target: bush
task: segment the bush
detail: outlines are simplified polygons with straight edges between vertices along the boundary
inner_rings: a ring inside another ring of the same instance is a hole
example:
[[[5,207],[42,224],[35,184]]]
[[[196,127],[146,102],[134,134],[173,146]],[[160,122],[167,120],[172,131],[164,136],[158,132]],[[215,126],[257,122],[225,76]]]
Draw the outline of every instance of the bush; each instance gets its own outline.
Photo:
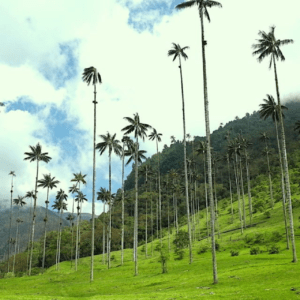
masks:
[[[5,273],[4,278],[11,278],[15,277],[15,274],[12,272],[7,272],[9,273]]]
[[[278,254],[280,251],[278,246],[276,245],[272,245],[268,250],[269,254]]]
[[[250,250],[250,255],[256,255],[260,253],[261,253],[260,248],[258,247],[252,247]]]
[[[278,242],[282,239],[282,234],[281,234],[277,231],[273,231],[271,235],[271,239],[270,237],[271,242],[277,243]]]
[[[159,260],[160,263],[161,261],[162,267],[162,273],[166,273],[168,272],[167,267],[167,261],[168,261],[170,257],[168,248],[164,243],[161,248]]]
[[[189,239],[188,232],[180,230],[176,236],[176,237],[173,242],[173,243],[175,247],[180,249],[187,248],[189,244]]]
[[[270,211],[266,211],[265,210],[264,215],[266,218],[271,218],[271,214]]]
[[[110,261],[115,261],[116,260],[115,255],[111,255],[110,259],[112,260]]]
[[[239,255],[239,251],[235,250],[231,250],[231,252],[230,250],[231,256],[238,256]]]
[[[215,249],[216,251],[220,251],[220,247],[221,247],[218,241],[215,241]]]
[[[182,249],[175,249],[175,255],[176,255],[174,259],[177,260],[182,260],[184,256],[184,250]]]
[[[200,246],[200,247],[197,253],[198,254],[206,253],[209,249],[210,248],[206,245],[204,246]]]

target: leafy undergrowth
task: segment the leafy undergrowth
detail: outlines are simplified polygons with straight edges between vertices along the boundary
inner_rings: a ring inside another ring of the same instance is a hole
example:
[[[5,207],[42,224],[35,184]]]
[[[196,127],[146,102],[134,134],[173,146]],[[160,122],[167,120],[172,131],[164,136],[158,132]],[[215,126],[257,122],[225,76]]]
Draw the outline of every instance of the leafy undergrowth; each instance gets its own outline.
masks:
[[[287,250],[284,235],[284,224],[282,216],[282,208],[280,203],[275,203],[274,209],[269,208],[270,214],[259,212],[254,215],[252,223],[257,225],[245,229],[243,235],[239,229],[238,215],[235,214],[233,224],[226,203],[227,199],[219,202],[219,216],[220,236],[216,235],[218,246],[217,259],[219,284],[212,284],[212,266],[210,248],[210,242],[206,239],[199,240],[199,233],[203,238],[206,234],[205,211],[200,212],[200,228],[196,226],[195,231],[195,241],[193,245],[193,263],[189,265],[187,248],[183,260],[175,260],[173,246],[167,263],[168,273],[163,274],[158,251],[154,250],[159,241],[153,241],[153,256],[151,256],[151,242],[147,246],[149,257],[145,258],[144,246],[139,247],[139,275],[134,277],[134,266],[131,249],[125,250],[124,265],[120,266],[120,251],[113,252],[114,259],[109,270],[106,265],[102,265],[102,255],[95,256],[94,282],[90,283],[90,258],[81,258],[77,273],[68,261],[60,264],[60,270],[56,271],[54,266],[47,270],[43,275],[15,278],[5,278],[0,281],[0,299],[20,300],[35,299],[59,300],[78,299],[207,299],[300,299],[300,272],[299,263],[292,263],[292,250]],[[300,209],[295,207],[294,215],[297,250],[300,246],[299,238],[300,234],[298,217]],[[164,243],[168,244],[167,234],[164,238]],[[247,215],[246,225],[249,225],[249,216]],[[237,201],[233,206],[237,210]],[[250,255],[250,250],[257,255]],[[268,254],[275,249],[274,254]],[[171,240],[175,239],[172,234]]]

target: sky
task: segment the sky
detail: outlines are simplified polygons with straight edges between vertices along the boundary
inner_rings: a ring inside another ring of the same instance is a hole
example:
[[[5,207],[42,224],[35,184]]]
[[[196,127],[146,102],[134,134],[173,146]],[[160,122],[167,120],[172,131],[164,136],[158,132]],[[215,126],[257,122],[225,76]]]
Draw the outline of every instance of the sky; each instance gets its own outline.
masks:
[[[97,143],[102,141],[99,135],[109,133],[121,140],[123,135],[121,131],[128,124],[124,117],[131,117],[138,112],[141,122],[150,125],[163,135],[159,148],[170,144],[170,136],[174,135],[179,140],[183,139],[182,106],[178,61],[166,55],[174,43],[190,47],[186,51],[188,59],[182,62],[186,115],[186,127],[191,136],[205,136],[200,22],[197,8],[193,7],[180,11],[175,10],[175,6],[183,1],[175,0],[112,0],[108,1],[34,0],[28,1],[13,0],[0,2],[0,72],[1,80],[0,101],[6,105],[0,108],[0,200],[2,204],[9,203],[11,178],[9,171],[15,171],[14,184],[14,198],[34,189],[36,172],[36,162],[25,161],[24,152],[30,152],[29,146],[35,146],[39,143],[52,159],[48,163],[40,162],[39,179],[49,173],[61,183],[49,193],[51,206],[59,189],[63,189],[68,195],[68,211],[72,211],[72,194],[68,193],[74,173],[86,174],[87,184],[81,188],[89,201],[83,204],[83,212],[91,213],[92,201],[93,133],[93,88],[82,81],[82,73],[85,67],[95,66],[102,77],[102,84],[97,86]],[[242,117],[259,109],[259,105],[268,93],[276,96],[273,70],[268,68],[269,58],[259,64],[253,55],[251,45],[255,43],[260,30],[269,32],[270,26],[276,25],[275,33],[276,39],[294,39],[294,44],[281,47],[286,60],[277,64],[281,99],[291,99],[299,92],[300,48],[300,0],[287,0],[283,3],[270,0],[260,1],[220,0],[222,8],[214,7],[209,10],[211,22],[205,20],[206,58],[211,132],[217,129],[221,123],[225,124],[237,116]],[[96,151],[96,192],[102,187],[108,188],[108,152],[101,155]],[[112,155],[112,189],[115,193],[121,186],[121,159]],[[155,143],[146,139],[140,146],[150,158],[156,151]],[[46,189],[39,188],[38,205],[44,205],[46,198]],[[96,200],[96,214],[100,214],[104,205]],[[132,168],[129,164],[125,171],[126,177]]]

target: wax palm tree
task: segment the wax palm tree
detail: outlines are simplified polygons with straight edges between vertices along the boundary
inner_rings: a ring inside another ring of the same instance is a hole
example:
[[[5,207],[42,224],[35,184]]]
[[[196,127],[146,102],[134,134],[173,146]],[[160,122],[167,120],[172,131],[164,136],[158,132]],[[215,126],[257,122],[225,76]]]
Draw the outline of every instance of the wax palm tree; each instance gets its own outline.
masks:
[[[176,143],[176,139],[174,135],[173,135],[169,138],[171,138],[171,144]]]
[[[207,80],[206,67],[205,47],[207,43],[204,36],[204,24],[203,20],[205,15],[210,23],[210,17],[207,8],[216,7],[223,7],[219,2],[208,0],[193,0],[184,2],[176,6],[177,9],[183,9],[197,5],[201,24],[202,49],[203,69],[203,78],[204,98],[205,114],[206,132],[207,144],[208,148],[207,152],[208,172],[209,194],[211,210],[212,212],[214,208],[212,207],[213,202],[212,174],[210,144],[211,146],[210,137],[209,110],[208,105]],[[214,227],[214,216],[215,215],[211,214],[211,220],[212,242],[212,254],[213,272],[214,284],[218,283],[217,269],[216,254],[215,250]]]
[[[77,220],[76,225],[77,223],[76,236],[76,241],[75,260],[75,270],[77,271],[78,260],[79,256],[80,246],[79,248],[80,238],[80,230],[81,214],[82,202],[79,202],[77,208]],[[76,187],[79,186],[79,191],[80,189],[80,185],[81,183],[85,185],[86,185],[86,181],[85,178],[87,175],[88,174],[83,175],[80,171],[79,173],[73,173],[74,177],[75,178],[71,179],[71,182],[76,182]]]
[[[125,146],[127,150],[133,143],[133,141],[127,136],[123,136],[122,141],[122,220],[121,245],[121,265],[123,265],[124,255],[124,196],[125,198],[124,191],[124,164],[125,150]]]
[[[19,228],[19,223],[23,222],[19,217],[19,208],[22,207],[24,206],[22,205],[26,205],[26,202],[22,200],[24,200],[25,196],[17,196],[19,197],[13,200],[13,201],[16,206],[17,204],[18,209],[16,223],[17,221],[17,226],[15,242],[14,258],[13,261],[13,268],[12,272],[14,273],[15,265],[15,258],[17,251],[18,240]]]
[[[17,176],[15,175],[15,171],[12,171],[7,175],[12,176],[11,185],[11,191],[10,189],[11,197],[10,214],[10,218],[9,235],[9,239],[8,241],[12,240],[11,239],[11,235],[12,219],[12,213],[13,207],[12,209],[13,201],[13,177]],[[8,271],[6,272],[9,272],[9,265],[10,249],[10,243],[8,243],[8,265],[7,269]]]
[[[246,171],[247,179],[247,186],[248,200],[249,208],[250,224],[252,224],[252,202],[251,189],[250,176],[249,163],[250,157],[247,151],[248,147],[252,145],[247,138],[241,137],[241,144],[242,148],[244,151],[244,155]]]
[[[77,207],[77,212],[78,210],[77,216],[77,231],[76,238],[75,263],[75,270],[77,271],[78,260],[80,257],[80,241],[81,243],[80,234],[80,228],[78,219],[79,220],[81,220],[82,207],[82,203],[85,201],[87,201],[86,195],[84,195],[81,191],[77,191],[77,195],[75,199],[76,202],[78,202]]]
[[[147,124],[143,123],[140,122],[140,118],[138,114],[139,113],[135,113],[133,118],[128,117],[124,117],[125,121],[126,119],[130,124],[122,129],[122,131],[126,131],[123,133],[126,135],[133,133],[136,140],[135,147],[135,158],[134,156],[135,162],[135,210],[134,215],[135,213],[134,220],[134,243],[135,263],[135,274],[137,277],[138,273],[138,259],[137,255],[138,235],[138,158],[139,144],[138,139],[139,137],[143,139],[143,142],[146,136],[146,132],[151,126]]]
[[[269,156],[270,154],[271,156],[271,151],[268,149],[267,140],[269,140],[269,137],[266,132],[264,132],[260,134],[260,138],[259,139],[260,141],[265,143],[265,147],[262,153],[263,153],[263,155],[267,157],[268,176],[269,178],[269,186],[270,196],[272,210],[274,207],[273,193],[272,182],[272,178],[270,169]]]
[[[183,132],[184,154],[184,159],[185,181],[185,189],[186,193],[185,194],[186,199],[187,215],[188,224],[189,246],[189,261],[191,264],[193,260],[192,255],[192,246],[191,229],[190,218],[189,205],[188,184],[187,168],[186,159],[187,158],[186,153],[186,134],[185,113],[184,92],[183,87],[182,68],[181,61],[181,57],[185,59],[185,61],[188,57],[184,51],[185,50],[189,48],[188,46],[181,48],[179,44],[177,44],[173,43],[173,49],[169,50],[168,52],[168,56],[173,56],[173,62],[178,56],[179,62],[180,75],[181,83],[182,105],[183,119]]]
[[[96,159],[95,155],[96,135],[96,104],[98,103],[96,100],[96,92],[97,94],[96,87],[97,83],[101,84],[102,80],[100,74],[95,67],[92,66],[88,68],[85,68],[82,77],[83,82],[86,82],[89,87],[91,81],[94,87],[94,125],[93,146],[93,189],[92,194],[93,192],[92,199],[92,229],[91,250],[91,267],[90,280],[92,283],[93,279],[93,275],[94,257],[94,244],[95,214],[95,193],[96,171]]]
[[[299,134],[300,132],[300,121],[296,121],[294,129],[294,131],[298,131]]]
[[[260,117],[264,119],[265,121],[268,117],[272,117],[272,119],[275,125],[277,144],[278,153],[279,161],[281,172],[281,179],[282,201],[283,213],[285,225],[287,249],[289,249],[289,241],[288,224],[286,210],[286,192],[284,178],[284,172],[282,159],[282,155],[278,131],[278,126],[277,126],[279,119],[279,108],[274,99],[272,95],[267,94],[267,99],[263,99],[264,103],[260,105],[261,109],[259,111]],[[284,119],[284,115],[282,111],[283,109],[287,110],[287,107],[281,105],[281,114]]]
[[[52,158],[48,156],[48,153],[42,153],[42,148],[40,144],[38,143],[36,147],[32,146],[29,146],[32,152],[27,152],[23,153],[28,156],[24,158],[24,160],[28,160],[31,162],[36,161],[37,163],[37,167],[35,185],[34,205],[33,210],[32,230],[31,237],[31,249],[30,253],[29,272],[29,277],[31,274],[32,258],[33,250],[33,246],[34,234],[36,215],[37,195],[37,184],[38,180],[39,162],[42,161],[48,163]]]
[[[57,187],[57,184],[61,182],[56,180],[55,181],[55,177],[51,178],[51,174],[50,174],[45,175],[44,173],[44,179],[38,180],[38,187],[48,188],[47,189],[47,200],[45,201],[46,205],[46,211],[44,221],[44,240],[43,251],[42,268],[44,271],[45,259],[46,247],[46,243],[47,225],[48,217],[49,191],[50,187],[52,189],[55,187]]]
[[[160,161],[158,149],[158,142],[161,142],[161,138],[162,134],[157,132],[155,128],[153,128],[153,130],[151,134],[149,136],[149,140],[153,141],[154,139],[156,142],[157,153],[158,159],[158,167],[157,165],[158,171],[158,183],[159,201],[159,206],[160,230],[160,242],[162,246],[162,224],[161,207],[162,203],[161,202],[161,191],[160,172]]]
[[[98,136],[104,141],[102,142],[101,142],[96,145],[96,149],[98,149],[101,155],[103,154],[105,150],[108,150],[109,162],[109,192],[111,195],[111,155],[113,151],[117,156],[121,156],[122,151],[122,147],[120,145],[120,141],[116,139],[115,140],[116,134],[112,135],[111,136],[109,132],[108,131],[106,135],[102,135]],[[108,255],[108,270],[110,267],[110,258],[111,238],[111,202],[110,200],[109,212],[110,210],[109,217],[109,232],[108,249],[107,247]]]
[[[25,196],[25,198],[31,198],[29,214],[28,215],[28,223],[30,222],[32,215],[32,200],[35,196],[35,195],[34,191],[28,191]],[[26,267],[28,271],[29,269],[29,257],[30,251],[28,250],[32,248],[30,247],[31,235],[31,229],[29,225],[28,230],[28,245],[27,250],[28,248],[27,255],[27,262]]]
[[[68,196],[61,188],[57,193],[56,198],[53,205],[52,204],[53,209],[56,209],[60,214],[59,227],[57,241],[57,251],[56,258],[57,256],[56,263],[56,270],[59,270],[60,257],[61,239],[61,232],[62,220],[62,216],[63,210],[67,210],[67,204],[63,201],[66,200],[67,200]]]
[[[102,259],[102,263],[105,264],[105,237],[106,235],[105,230],[106,232],[105,227],[105,207],[106,203],[108,203],[110,196],[109,191],[102,187],[101,187],[99,191],[98,193],[97,191],[97,200],[99,200],[103,202],[103,238],[103,248]]]
[[[74,206],[75,198],[73,195],[72,211],[72,217],[73,215],[72,224],[71,230],[72,234],[72,239],[71,256],[71,267],[72,269],[73,255],[73,230],[74,224],[73,220],[75,219],[74,214]],[[79,190],[75,184],[74,183],[72,187],[69,187],[69,193],[72,193],[73,194],[78,192]]]
[[[236,185],[237,189],[238,203],[239,216],[241,227],[241,234],[243,234],[243,223],[241,211],[240,191],[239,183],[238,158],[238,154],[240,157],[241,153],[241,146],[237,138],[233,140],[231,140],[228,144],[228,151],[229,157],[233,156],[234,155],[235,160],[233,160],[234,168],[235,172]]]
[[[286,60],[284,56],[280,49],[280,45],[281,46],[293,43],[293,39],[277,40],[275,37],[274,30],[275,32],[275,26],[272,26],[268,34],[263,31],[259,31],[258,35],[262,38],[258,40],[258,44],[254,44],[252,47],[257,50],[253,52],[253,55],[258,55],[258,61],[260,62],[266,57],[270,55],[270,61],[269,68],[271,68],[273,62],[276,90],[277,96],[279,121],[281,128],[281,144],[283,159],[283,163],[285,175],[287,197],[289,209],[290,228],[290,232],[292,244],[293,252],[293,262],[297,262],[297,258],[295,241],[294,230],[293,218],[292,205],[290,184],[288,168],[288,164],[286,148],[285,136],[281,106],[279,88],[277,72],[276,65],[276,60],[280,59],[282,61]]]

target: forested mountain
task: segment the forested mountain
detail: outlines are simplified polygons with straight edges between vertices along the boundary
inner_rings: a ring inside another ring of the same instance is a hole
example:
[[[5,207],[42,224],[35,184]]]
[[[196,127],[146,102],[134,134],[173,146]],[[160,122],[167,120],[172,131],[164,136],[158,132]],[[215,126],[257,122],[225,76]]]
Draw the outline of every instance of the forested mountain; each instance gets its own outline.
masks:
[[[19,211],[19,217],[22,221],[19,226],[19,235],[20,241],[19,243],[21,252],[25,250],[28,244],[29,238],[29,231],[31,230],[32,222],[32,218],[31,216],[32,212],[29,207],[23,206]],[[10,212],[10,209],[1,208],[0,231],[0,255],[2,256],[7,255],[7,242],[9,239]],[[45,208],[43,207],[37,206],[37,212],[34,241],[38,241],[43,235],[44,231],[44,226]],[[58,229],[59,223],[60,218],[57,212],[52,211],[48,210],[47,231],[53,231]],[[16,221],[18,213],[18,208],[15,206],[13,206],[12,221],[11,234],[11,238],[16,239],[16,229],[17,225]],[[69,226],[69,222],[63,218],[62,227]],[[10,254],[13,255],[13,253]]]
[[[271,118],[265,120],[261,119],[258,112],[254,110],[254,112],[247,114],[242,118],[236,117],[236,119],[227,123],[223,126],[221,126],[211,134],[211,142],[214,153],[219,157],[223,157],[226,153],[228,144],[225,138],[229,131],[230,134],[230,139],[236,138],[239,133],[253,144],[249,148],[249,153],[251,158],[258,158],[257,163],[257,166],[261,166],[260,161],[262,149],[266,146],[258,140],[262,132],[266,132],[269,137],[269,147],[273,149],[275,154],[277,147],[276,136],[274,123]],[[297,141],[299,141],[299,134],[294,129],[296,121],[300,120],[300,101],[292,99],[283,104],[289,109],[284,111],[285,118],[284,120],[285,124],[287,148],[288,153],[290,153],[297,148]],[[166,174],[172,169],[179,170],[183,168],[183,142],[178,140],[175,141],[170,146],[164,145],[160,155],[160,170],[162,174]],[[196,150],[199,146],[199,141],[205,141],[205,137],[196,136],[193,140],[187,143],[187,155],[192,157],[193,149]],[[134,165],[132,171],[128,176],[125,182],[125,190],[130,190],[134,188]],[[156,165],[157,157],[155,153],[152,157],[147,159],[143,164]],[[197,159],[200,169],[202,166],[202,162],[194,154],[194,158]],[[224,164],[219,164],[220,172],[222,174],[223,166]],[[255,165],[253,176],[257,173]],[[288,163],[294,164],[292,158]],[[143,183],[143,178],[140,178],[140,183]],[[221,176],[217,178],[221,180]],[[254,165],[256,164],[253,160]]]

